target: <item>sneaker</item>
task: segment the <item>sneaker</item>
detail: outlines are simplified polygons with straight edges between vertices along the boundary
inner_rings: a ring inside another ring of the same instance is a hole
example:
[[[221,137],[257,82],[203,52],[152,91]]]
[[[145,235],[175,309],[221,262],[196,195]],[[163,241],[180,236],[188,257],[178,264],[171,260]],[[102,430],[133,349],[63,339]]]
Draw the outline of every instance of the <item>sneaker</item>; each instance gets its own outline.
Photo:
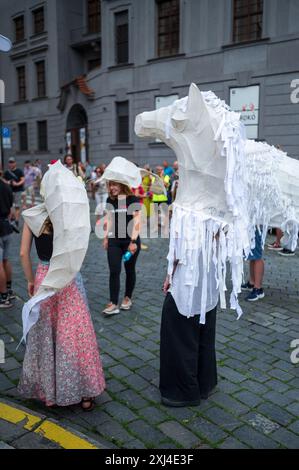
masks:
[[[102,311],[102,313],[108,316],[108,315],[112,315],[120,313],[120,311],[117,305],[110,303],[109,303],[106,308]]]
[[[141,244],[141,250],[148,250],[148,246],[142,243]]]
[[[286,256],[294,256],[295,254],[295,252],[285,248],[283,250],[278,252],[279,255]]]
[[[127,297],[123,299],[122,303],[120,308],[123,310],[130,310],[132,306],[132,300]]]
[[[5,299],[1,298],[0,301],[0,309],[5,309],[13,307],[13,305],[10,301],[8,297]]]
[[[241,289],[245,291],[251,291],[254,287],[255,286],[248,281],[247,283],[243,283],[241,286]]]
[[[9,300],[13,300],[16,299],[16,296],[13,290],[11,289],[9,289],[8,292],[8,296]]]
[[[262,288],[258,289],[259,288],[253,288],[250,294],[247,296],[245,300],[248,301],[256,301],[260,299],[264,298],[265,295],[263,290]]]
[[[268,244],[267,246],[269,250],[278,251],[282,251],[283,249],[279,242],[276,241],[271,244]]]

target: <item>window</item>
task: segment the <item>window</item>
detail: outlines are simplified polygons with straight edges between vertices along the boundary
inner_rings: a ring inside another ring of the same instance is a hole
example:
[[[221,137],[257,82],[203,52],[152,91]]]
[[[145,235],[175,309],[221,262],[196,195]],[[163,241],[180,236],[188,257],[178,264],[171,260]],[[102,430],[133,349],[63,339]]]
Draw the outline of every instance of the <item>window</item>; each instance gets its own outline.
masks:
[[[46,95],[46,87],[45,68],[45,61],[38,61],[40,62],[36,62],[36,68],[37,88],[37,96],[40,97],[45,97]]]
[[[116,103],[117,125],[117,143],[129,143],[129,102],[127,101],[123,101],[125,102],[120,102]]]
[[[129,57],[129,47],[128,14],[128,10],[115,14],[115,32],[116,54],[116,64],[123,64],[128,63]]]
[[[87,12],[88,28],[88,32],[91,33],[96,33],[101,31],[101,1],[99,0],[87,0]]]
[[[158,48],[157,52],[159,57],[174,55],[179,52],[179,23],[180,19],[179,4],[179,0],[156,0],[157,4],[158,12]]]
[[[22,15],[15,18],[14,17],[15,33],[15,41],[18,42],[19,42],[25,39],[25,33],[24,20],[24,16]]]
[[[19,150],[24,152],[28,151],[28,138],[27,127],[27,123],[20,123],[19,125],[18,123],[19,139]]]
[[[17,67],[17,71],[18,89],[18,99],[19,101],[23,101],[26,100],[26,81],[25,66],[19,66],[21,67]]]
[[[230,106],[233,111],[240,113],[240,119],[244,124],[246,128],[246,134],[248,139],[258,139],[259,113],[259,85],[253,85],[255,86],[232,88],[230,90]]]
[[[45,25],[44,18],[44,8],[42,7],[33,11],[33,28],[34,34],[39,34],[44,32]]]
[[[263,0],[234,0],[234,17],[233,40],[236,43],[245,41],[249,41],[261,39],[262,35],[263,7]]]
[[[47,121],[39,121],[37,122],[38,140],[38,150],[41,151],[46,151],[48,150],[48,146],[47,127]]]
[[[89,71],[93,70],[94,69],[101,66],[101,58],[99,57],[100,58],[96,58],[88,60],[87,64],[88,70]]]

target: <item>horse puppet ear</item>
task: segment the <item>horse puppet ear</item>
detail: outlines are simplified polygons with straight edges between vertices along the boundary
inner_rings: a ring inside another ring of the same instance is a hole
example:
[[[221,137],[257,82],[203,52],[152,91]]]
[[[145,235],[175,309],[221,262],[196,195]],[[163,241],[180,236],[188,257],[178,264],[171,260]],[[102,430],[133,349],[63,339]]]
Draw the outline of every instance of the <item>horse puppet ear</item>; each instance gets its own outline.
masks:
[[[199,123],[204,121],[208,116],[208,111],[202,94],[198,88],[195,83],[191,83],[189,90],[187,108],[187,113],[189,120],[193,123],[196,128],[201,124]]]

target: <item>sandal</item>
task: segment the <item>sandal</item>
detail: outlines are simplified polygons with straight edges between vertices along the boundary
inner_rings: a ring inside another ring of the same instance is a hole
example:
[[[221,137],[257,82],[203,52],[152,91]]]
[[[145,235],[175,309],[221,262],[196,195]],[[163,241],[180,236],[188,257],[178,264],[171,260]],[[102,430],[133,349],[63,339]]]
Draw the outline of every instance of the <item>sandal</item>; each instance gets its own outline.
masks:
[[[82,398],[80,405],[83,411],[87,412],[93,410],[95,405],[94,404],[94,399],[92,398]],[[88,406],[84,406],[85,403]]]

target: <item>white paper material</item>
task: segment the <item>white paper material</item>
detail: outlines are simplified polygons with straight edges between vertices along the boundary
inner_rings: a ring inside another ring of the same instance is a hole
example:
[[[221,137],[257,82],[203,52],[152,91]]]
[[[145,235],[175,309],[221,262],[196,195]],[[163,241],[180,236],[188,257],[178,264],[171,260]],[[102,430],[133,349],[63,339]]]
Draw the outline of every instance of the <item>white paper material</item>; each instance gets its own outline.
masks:
[[[116,156],[110,163],[106,168],[102,176],[98,181],[114,181],[128,186],[131,188],[136,188],[140,185],[142,181],[141,177],[140,170],[135,164],[120,156]]]
[[[168,274],[172,274],[174,261],[185,264],[188,268],[180,281],[176,283],[177,289],[190,289],[190,284],[195,289],[198,283],[198,269],[195,263],[189,262],[201,252],[205,266],[211,257],[216,261],[216,280],[220,290],[221,305],[225,305],[226,277],[226,261],[230,262],[233,288],[230,298],[230,304],[240,317],[242,311],[238,303],[238,294],[241,290],[243,274],[243,257],[248,255],[255,244],[255,227],[261,225],[263,229],[263,244],[265,239],[268,225],[279,227],[288,232],[294,247],[297,242],[299,215],[299,161],[290,158],[283,152],[267,144],[247,140],[244,126],[240,120],[240,115],[234,112],[212,92],[200,92],[195,84],[191,84],[188,97],[176,101],[173,105],[138,115],[135,122],[135,131],[138,136],[158,138],[165,142],[176,154],[179,166],[179,184],[172,216]],[[183,314],[190,316],[199,313],[203,323],[205,316],[206,282],[203,278],[202,300],[197,313],[187,306]],[[174,290],[173,294],[175,301],[178,296]]]
[[[90,229],[89,203],[85,187],[70,171],[58,161],[49,167],[41,182],[41,192],[45,202],[39,206],[24,211],[24,218],[29,227],[36,236],[40,235],[41,225],[48,215],[53,225],[53,253],[49,265],[49,269],[36,294],[25,306],[25,322],[23,326],[23,335],[24,339],[29,331],[28,326],[32,326],[37,319],[38,308],[32,310],[37,303],[38,306],[43,295],[49,296],[49,292],[56,292],[69,284],[80,270],[88,248]]]

